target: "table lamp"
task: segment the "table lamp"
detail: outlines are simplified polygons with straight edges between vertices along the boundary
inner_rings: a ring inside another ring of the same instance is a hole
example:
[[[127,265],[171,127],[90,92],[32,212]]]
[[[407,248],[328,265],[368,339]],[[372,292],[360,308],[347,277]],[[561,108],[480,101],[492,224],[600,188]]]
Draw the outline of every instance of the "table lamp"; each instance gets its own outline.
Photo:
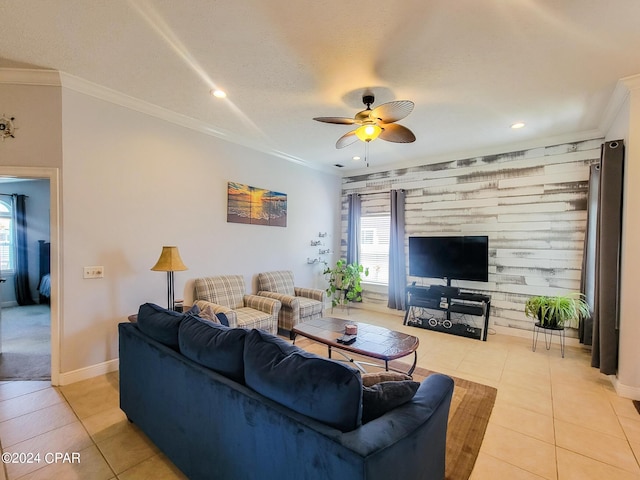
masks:
[[[154,271],[163,271],[167,272],[167,276],[168,290],[167,294],[168,310],[174,310],[174,280],[173,271],[183,271],[188,269],[184,264],[181,258],[177,246],[163,246],[160,257],[155,265],[150,269]]]

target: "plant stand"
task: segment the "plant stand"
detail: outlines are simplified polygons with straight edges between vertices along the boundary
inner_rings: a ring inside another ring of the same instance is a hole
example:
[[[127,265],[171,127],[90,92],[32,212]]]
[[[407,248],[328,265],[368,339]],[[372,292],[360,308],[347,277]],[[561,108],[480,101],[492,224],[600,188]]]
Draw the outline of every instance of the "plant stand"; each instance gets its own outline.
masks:
[[[558,332],[558,335],[560,339],[561,353],[562,358],[564,358],[565,342],[565,331],[564,327],[559,326],[555,326],[543,325],[539,322],[536,322],[534,325],[532,345],[532,351],[535,352],[537,343],[538,337],[540,330],[543,330],[545,339],[545,344],[546,350],[550,350],[551,345],[554,331]]]
[[[339,293],[339,294],[340,295],[335,297],[340,299],[338,306],[343,310],[346,306],[348,317],[350,314],[350,302],[346,298],[347,291],[342,289],[336,289],[336,293],[340,292]],[[331,312],[333,315],[333,311],[334,307],[332,304]]]

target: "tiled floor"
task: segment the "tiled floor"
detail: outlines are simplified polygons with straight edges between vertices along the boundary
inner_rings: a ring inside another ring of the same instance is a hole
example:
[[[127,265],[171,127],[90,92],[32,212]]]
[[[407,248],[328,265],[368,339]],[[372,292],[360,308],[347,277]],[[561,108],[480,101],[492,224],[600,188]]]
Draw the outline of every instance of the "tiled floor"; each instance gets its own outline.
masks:
[[[532,352],[530,339],[494,334],[485,342],[403,326],[400,317],[369,312],[352,308],[349,318],[408,332],[420,338],[418,364],[422,367],[498,387],[497,399],[471,480],[496,479],[608,479],[640,479],[640,418],[631,401],[618,397],[607,379],[589,366],[589,353],[578,347],[567,347],[565,358],[561,358],[556,336],[550,352],[540,342],[536,352]],[[40,452],[40,463],[5,464],[5,474],[7,479],[89,479],[93,480],[170,479],[185,478],[134,425],[130,424],[118,407],[118,374],[114,373],[59,388],[53,388],[45,382],[8,382],[0,384],[0,439],[4,452]],[[55,452],[68,453],[69,457],[53,461]],[[73,463],[73,453],[79,453],[80,463]],[[336,310],[334,316],[345,316],[343,312]]]

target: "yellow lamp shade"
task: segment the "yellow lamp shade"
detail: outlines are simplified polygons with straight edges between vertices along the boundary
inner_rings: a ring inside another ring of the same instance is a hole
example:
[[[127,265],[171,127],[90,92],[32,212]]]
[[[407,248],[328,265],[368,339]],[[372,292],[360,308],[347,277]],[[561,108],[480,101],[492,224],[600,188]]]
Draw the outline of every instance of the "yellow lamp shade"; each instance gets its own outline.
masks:
[[[155,265],[150,269],[154,271],[164,271],[168,272],[179,271],[183,271],[189,269],[184,264],[181,258],[177,246],[163,246],[160,257]]]
[[[380,134],[382,132],[382,128],[375,124],[365,124],[358,128],[355,132],[356,136],[363,142],[369,142],[376,139]]]

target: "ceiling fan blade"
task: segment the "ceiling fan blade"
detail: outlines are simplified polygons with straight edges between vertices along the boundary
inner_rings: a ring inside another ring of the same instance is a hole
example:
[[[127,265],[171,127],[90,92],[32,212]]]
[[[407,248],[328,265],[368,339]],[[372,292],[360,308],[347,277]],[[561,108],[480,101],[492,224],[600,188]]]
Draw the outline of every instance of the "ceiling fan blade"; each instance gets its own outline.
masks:
[[[373,120],[377,119],[383,123],[392,123],[404,118],[410,114],[414,108],[414,104],[412,101],[404,100],[394,101],[383,104],[373,109],[370,116]]]
[[[336,148],[340,149],[350,145],[358,141],[358,138],[355,133],[357,131],[353,130],[340,137],[336,143]]]
[[[391,142],[398,143],[410,143],[415,142],[416,138],[412,131],[405,127],[401,125],[397,124],[383,124],[385,125],[380,125],[383,129],[379,136],[380,139]]]
[[[320,122],[336,124],[343,124],[350,125],[355,123],[355,120],[353,118],[343,117],[316,117],[312,119]]]

